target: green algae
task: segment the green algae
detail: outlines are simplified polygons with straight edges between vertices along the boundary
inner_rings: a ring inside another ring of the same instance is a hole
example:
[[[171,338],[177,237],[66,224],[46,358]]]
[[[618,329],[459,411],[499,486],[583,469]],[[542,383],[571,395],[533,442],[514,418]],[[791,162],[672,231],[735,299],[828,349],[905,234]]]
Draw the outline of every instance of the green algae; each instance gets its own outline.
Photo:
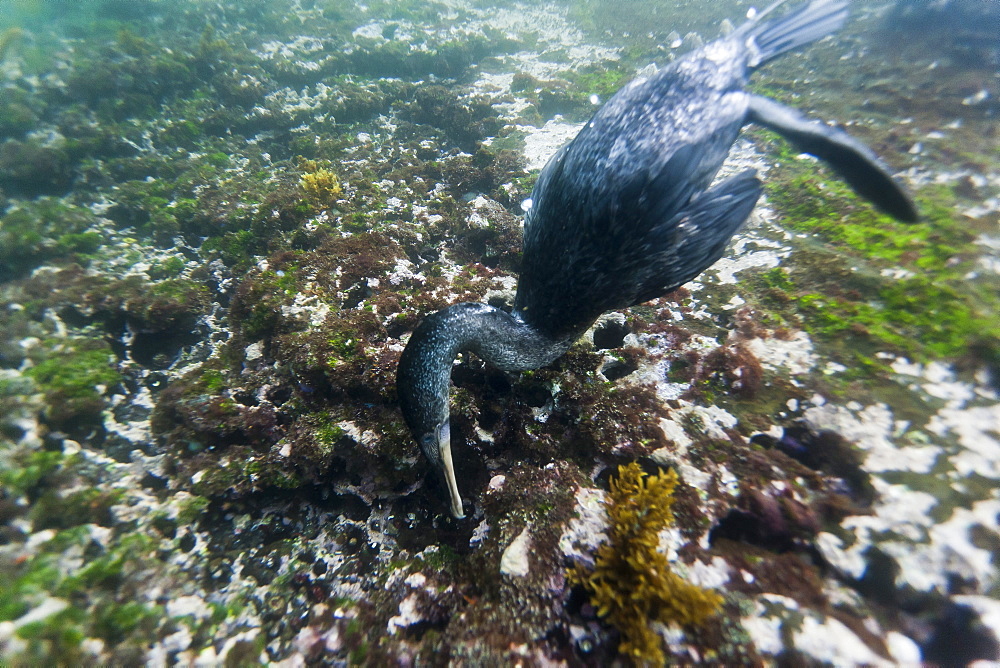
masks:
[[[104,243],[99,233],[86,229],[96,222],[93,214],[87,209],[53,197],[42,197],[30,202],[23,202],[0,217],[0,279],[8,279],[21,276],[44,262],[77,254],[93,253]]]
[[[207,498],[191,495],[181,502],[177,517],[178,521],[187,525],[194,525],[208,506],[210,502]]]
[[[118,489],[105,490],[95,489],[86,489],[64,494],[61,490],[49,490],[41,494],[33,503],[29,516],[36,530],[69,528],[83,524],[93,524],[109,528],[114,524],[111,512],[111,507],[121,502],[125,495],[124,490]]]
[[[807,294],[796,297],[807,324],[807,330],[828,338],[835,338],[845,333],[873,340],[888,348],[911,356],[920,361],[961,356],[969,352],[971,346],[979,341],[1000,340],[1000,328],[995,319],[976,311],[954,287],[921,277],[913,277],[892,283],[880,289],[874,304]]]
[[[220,394],[227,386],[227,382],[225,377],[222,372],[216,369],[207,369],[202,373],[201,380],[206,391],[212,394]]]
[[[6,97],[4,101],[0,102],[0,138],[10,138],[21,137],[28,131],[34,127],[39,119],[27,103],[27,95],[18,88],[14,88],[5,92]]]
[[[758,304],[766,304],[774,322],[782,324],[799,324],[812,335],[833,343],[848,341],[865,344],[860,348],[854,348],[853,360],[865,368],[867,356],[881,350],[894,351],[919,361],[962,357],[982,346],[1000,340],[1000,326],[969,289],[963,289],[958,280],[917,275],[874,282],[855,276],[847,278],[855,284],[816,284],[806,270],[798,269],[790,274],[778,268],[762,276],[762,282],[768,289],[757,295]],[[864,285],[864,292],[857,290]]]
[[[81,644],[86,637],[95,637],[124,649],[134,637],[146,636],[153,631],[162,615],[161,607],[129,599],[128,588],[121,590],[126,573],[142,568],[144,554],[153,544],[141,535],[124,536],[105,546],[101,554],[83,563],[69,555],[82,549],[94,550],[88,524],[79,524],[59,531],[41,545],[39,553],[26,559],[0,558],[0,621],[14,621],[43,601],[54,598],[66,602],[68,606],[42,619],[20,626],[16,633],[27,645],[19,655],[7,657],[18,662],[35,662],[43,660],[57,660],[69,663],[82,661]]]
[[[41,450],[36,450],[19,456],[14,456],[0,468],[0,485],[7,493],[17,497],[22,497],[34,492],[41,483],[67,463],[67,457],[60,452]]]
[[[274,269],[255,272],[252,277],[241,284],[232,312],[234,324],[248,343],[270,336],[277,332],[282,321],[282,307],[291,305],[302,286],[301,270],[291,257],[285,255],[283,264],[276,265]]]
[[[962,357],[977,345],[993,346],[1000,338],[1000,327],[993,315],[1000,303],[979,285],[966,280],[977,254],[975,227],[956,213],[958,198],[952,188],[943,185],[925,186],[916,192],[922,220],[914,224],[901,223],[872,209],[839,180],[825,176],[825,171],[809,161],[796,158],[785,144],[779,144],[777,165],[771,172],[765,187],[769,200],[782,215],[780,224],[790,230],[815,236],[828,244],[826,251],[810,250],[824,264],[840,264],[832,273],[829,266],[820,271],[810,271],[809,264],[797,263],[793,275],[777,269],[763,275],[763,283],[778,302],[785,300],[795,309],[777,308],[792,318],[800,318],[807,332],[834,341],[844,336],[868,343],[872,354],[878,346],[922,360]],[[873,276],[878,270],[903,271],[899,278]]]
[[[114,366],[116,359],[108,345],[96,340],[82,340],[75,343],[80,347],[65,349],[59,341],[50,342],[54,350],[33,366],[25,370],[24,375],[33,380],[45,396],[47,421],[55,427],[69,430],[87,427],[99,423],[105,404],[104,393],[121,381],[121,376]]]
[[[261,249],[260,241],[251,230],[240,230],[208,238],[203,245],[203,250],[210,252],[217,252],[224,263],[236,271],[245,270],[252,266],[253,260]]]
[[[15,619],[28,612],[32,603],[46,592],[54,588],[59,581],[61,576],[58,566],[58,560],[53,554],[33,559],[16,574],[7,574],[5,585],[0,587],[0,620],[7,621]]]
[[[603,100],[608,99],[630,80],[632,75],[628,68],[621,67],[603,65],[587,67],[567,76],[567,80],[573,85],[581,89],[583,94],[588,96],[596,94]]]
[[[329,416],[325,413],[320,416],[324,421],[316,431],[316,437],[323,446],[330,447],[335,446],[346,435],[344,429],[337,424],[333,423]]]

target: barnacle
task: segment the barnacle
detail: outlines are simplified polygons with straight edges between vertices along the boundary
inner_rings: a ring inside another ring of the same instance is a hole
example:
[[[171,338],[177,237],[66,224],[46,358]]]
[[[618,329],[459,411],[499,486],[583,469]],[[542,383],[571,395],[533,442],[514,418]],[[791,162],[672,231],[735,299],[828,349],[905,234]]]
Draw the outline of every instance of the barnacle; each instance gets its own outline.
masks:
[[[609,541],[598,548],[593,571],[589,572],[577,566],[568,571],[568,580],[587,589],[599,615],[606,619],[623,634],[620,653],[638,664],[651,663],[659,666],[664,660],[660,637],[650,626],[651,621],[692,626],[701,624],[718,609],[722,601],[721,595],[691,584],[672,571],[664,554],[658,551],[659,532],[675,520],[672,511],[673,495],[678,479],[673,469],[650,477],[643,471],[637,462],[620,467],[618,478],[612,481],[605,505],[610,522]]]

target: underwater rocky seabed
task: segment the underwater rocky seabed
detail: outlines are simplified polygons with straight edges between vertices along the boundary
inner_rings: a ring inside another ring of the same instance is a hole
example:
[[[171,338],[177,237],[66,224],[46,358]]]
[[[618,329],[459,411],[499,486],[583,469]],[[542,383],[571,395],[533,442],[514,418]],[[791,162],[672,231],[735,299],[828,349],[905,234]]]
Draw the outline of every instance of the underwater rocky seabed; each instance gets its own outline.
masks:
[[[28,2],[0,38],[0,653],[5,664],[486,663],[606,663],[616,658],[622,632],[598,617],[583,588],[567,584],[567,567],[591,568],[610,527],[602,503],[621,463],[676,470],[672,525],[658,535],[673,572],[724,597],[719,613],[697,627],[653,624],[673,662],[882,664],[923,660],[948,665],[999,657],[1000,439],[998,285],[1000,281],[1000,149],[995,31],[915,35],[886,4],[855,6],[853,22],[833,38],[768,66],[755,79],[754,89],[846,126],[900,172],[917,196],[925,220],[908,227],[877,214],[820,166],[767,132],[751,129],[737,143],[727,170],[758,167],[768,193],[725,260],[670,296],[608,317],[552,367],[508,376],[467,355],[454,369],[453,436],[462,491],[475,508],[465,521],[450,520],[442,491],[405,429],[394,398],[397,356],[420,316],[462,299],[510,304],[516,282],[523,202],[543,162],[607,96],[638,71],[715,37],[723,18],[741,19],[751,3],[532,3],[249,1],[234,6],[189,2],[80,3],[48,17]]]

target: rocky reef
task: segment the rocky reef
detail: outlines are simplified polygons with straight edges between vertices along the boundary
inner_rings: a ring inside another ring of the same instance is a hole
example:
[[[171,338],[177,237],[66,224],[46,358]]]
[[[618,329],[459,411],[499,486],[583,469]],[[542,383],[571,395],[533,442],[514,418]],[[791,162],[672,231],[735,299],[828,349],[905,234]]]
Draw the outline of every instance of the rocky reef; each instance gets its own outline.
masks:
[[[663,658],[670,663],[836,665],[999,660],[1000,458],[1000,143],[995,44],[937,35],[922,3],[861,7],[843,32],[761,70],[755,89],[842,125],[881,154],[914,192],[924,220],[908,227],[876,213],[816,162],[760,128],[744,132],[724,170],[760,169],[768,194],[727,256],[694,282],[661,299],[604,318],[560,361],[533,372],[505,375],[467,354],[454,368],[452,431],[457,469],[474,511],[463,521],[450,519],[440,484],[411,441],[396,404],[394,370],[408,336],[423,315],[461,300],[511,304],[520,260],[521,207],[542,164],[611,93],[642,69],[669,61],[744,16],[752,3],[538,2],[247,0],[239,3],[91,0],[18,4],[0,19],[0,663],[7,665],[607,664]],[[626,504],[659,509],[638,540],[622,539]],[[645,597],[648,624],[611,611],[638,591]],[[618,558],[632,567],[629,578],[600,577]]]

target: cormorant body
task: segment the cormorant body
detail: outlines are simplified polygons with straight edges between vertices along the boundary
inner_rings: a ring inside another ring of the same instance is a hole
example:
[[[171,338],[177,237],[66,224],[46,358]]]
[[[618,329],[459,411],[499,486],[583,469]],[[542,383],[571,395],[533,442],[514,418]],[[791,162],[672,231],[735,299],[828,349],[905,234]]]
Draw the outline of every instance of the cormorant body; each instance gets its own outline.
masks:
[[[801,150],[823,159],[860,194],[897,219],[912,221],[918,217],[912,201],[871,151],[838,129],[805,118],[798,111],[745,91],[749,75],[760,63],[833,32],[846,20],[845,0],[814,0],[774,21],[761,22],[782,0],[731,34],[695,50],[646,78],[631,81],[602,106],[575,138],[559,150],[540,173],[525,220],[523,262],[512,314],[484,304],[457,304],[425,318],[412,335],[401,358],[396,384],[403,415],[428,458],[444,474],[454,517],[464,514],[451,458],[448,401],[451,367],[458,352],[469,350],[503,370],[526,370],[546,365],[562,355],[604,312],[652,300],[695,278],[723,255],[728,243],[749,216],[762,191],[753,169],[711,185],[742,127],[752,120],[781,133]]]

